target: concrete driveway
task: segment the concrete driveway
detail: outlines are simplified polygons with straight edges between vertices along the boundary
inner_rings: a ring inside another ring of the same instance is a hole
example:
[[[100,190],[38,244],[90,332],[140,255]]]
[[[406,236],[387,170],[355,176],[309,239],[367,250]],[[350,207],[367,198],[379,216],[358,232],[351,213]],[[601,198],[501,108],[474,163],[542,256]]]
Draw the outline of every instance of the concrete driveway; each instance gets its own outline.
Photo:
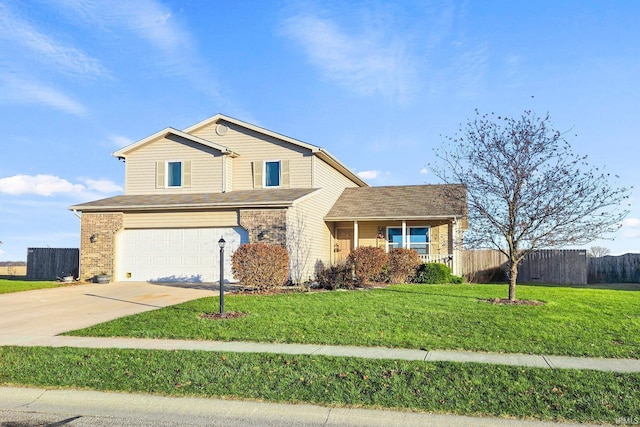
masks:
[[[200,284],[193,285],[153,284],[142,282],[119,282],[107,284],[87,284],[6,294],[0,294],[0,345],[15,345],[24,344],[35,339],[54,336],[67,331],[79,329],[124,316],[168,306],[203,297],[218,295],[217,286],[212,284],[208,286]]]

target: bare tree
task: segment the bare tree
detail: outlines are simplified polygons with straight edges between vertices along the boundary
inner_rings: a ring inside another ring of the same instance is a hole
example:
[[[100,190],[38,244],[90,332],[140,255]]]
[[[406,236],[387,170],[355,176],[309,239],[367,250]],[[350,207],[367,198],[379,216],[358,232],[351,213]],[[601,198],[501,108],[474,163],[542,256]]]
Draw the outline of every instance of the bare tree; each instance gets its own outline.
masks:
[[[597,258],[605,256],[610,254],[612,252],[608,248],[600,246],[590,246],[588,253],[587,251],[587,256],[593,258]]]
[[[609,182],[610,176],[587,163],[586,156],[574,155],[563,134],[553,129],[548,115],[542,118],[527,110],[517,119],[476,112],[476,117],[459,130],[459,134],[449,138],[435,154],[442,162],[431,167],[435,174],[446,183],[461,183],[467,185],[470,229],[465,236],[465,243],[472,247],[495,248],[507,256],[509,269],[509,300],[516,301],[516,284],[519,264],[527,254],[537,248],[554,248],[587,243],[617,230],[628,211],[620,207],[621,202],[629,196],[630,189],[611,186]]]

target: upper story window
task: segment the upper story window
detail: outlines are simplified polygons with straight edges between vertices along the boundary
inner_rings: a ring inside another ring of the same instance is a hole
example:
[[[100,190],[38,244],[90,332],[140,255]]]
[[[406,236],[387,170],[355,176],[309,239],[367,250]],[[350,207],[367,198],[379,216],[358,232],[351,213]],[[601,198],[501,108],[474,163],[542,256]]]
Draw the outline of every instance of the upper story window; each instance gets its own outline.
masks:
[[[187,188],[191,187],[191,160],[173,161],[156,161],[156,188]]]
[[[253,185],[255,189],[266,188],[290,188],[289,167],[289,160],[284,159],[282,160],[278,160],[256,161],[252,162],[253,181]]]
[[[178,161],[168,161],[167,164],[167,174],[166,187],[182,187],[182,162]]]
[[[281,179],[281,165],[280,161],[264,161],[264,187],[279,187]]]

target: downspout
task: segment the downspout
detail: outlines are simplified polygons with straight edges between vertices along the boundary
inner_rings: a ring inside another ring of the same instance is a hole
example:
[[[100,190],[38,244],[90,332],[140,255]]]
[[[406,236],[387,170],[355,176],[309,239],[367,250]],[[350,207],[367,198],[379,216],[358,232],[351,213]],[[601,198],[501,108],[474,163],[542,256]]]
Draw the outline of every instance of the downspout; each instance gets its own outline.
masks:
[[[227,155],[223,153],[222,158],[222,169],[221,173],[222,173],[221,179],[222,187],[221,191],[222,193],[226,193],[226,171]]]
[[[74,215],[80,219],[81,219],[81,216],[76,209],[71,210],[73,211]]]

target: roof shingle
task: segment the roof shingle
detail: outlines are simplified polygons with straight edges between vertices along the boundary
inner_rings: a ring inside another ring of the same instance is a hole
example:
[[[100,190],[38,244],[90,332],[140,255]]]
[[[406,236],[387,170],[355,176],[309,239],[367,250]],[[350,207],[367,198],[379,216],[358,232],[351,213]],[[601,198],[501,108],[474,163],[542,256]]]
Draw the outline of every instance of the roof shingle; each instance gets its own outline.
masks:
[[[423,219],[437,217],[464,217],[467,213],[466,187],[461,184],[442,184],[434,185],[391,186],[379,187],[346,188],[324,219],[330,221],[368,219],[403,219],[418,218]]]
[[[260,207],[289,207],[297,200],[314,192],[317,189],[297,188],[295,189],[280,189],[236,191],[224,193],[171,194],[135,195],[121,195],[72,206],[68,209],[83,211],[124,211],[154,209],[182,209]]]

